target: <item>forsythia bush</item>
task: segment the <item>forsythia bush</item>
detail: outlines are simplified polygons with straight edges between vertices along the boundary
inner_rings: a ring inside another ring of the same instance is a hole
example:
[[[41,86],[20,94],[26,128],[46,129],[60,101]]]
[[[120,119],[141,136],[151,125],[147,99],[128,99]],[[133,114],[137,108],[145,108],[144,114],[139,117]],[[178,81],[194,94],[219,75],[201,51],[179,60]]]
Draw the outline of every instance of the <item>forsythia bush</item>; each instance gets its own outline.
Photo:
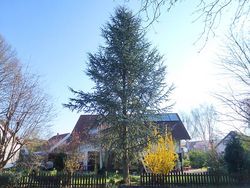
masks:
[[[80,166],[79,159],[79,157],[73,154],[72,156],[65,161],[65,168],[67,171],[72,173],[78,170],[79,170]]]
[[[158,138],[158,140],[155,144],[150,141],[149,141],[148,145],[145,149],[143,157],[143,162],[144,164],[152,173],[165,174],[169,173],[175,166],[177,158],[177,155],[175,151],[174,143],[170,134],[163,136],[159,135],[155,130],[155,134]]]

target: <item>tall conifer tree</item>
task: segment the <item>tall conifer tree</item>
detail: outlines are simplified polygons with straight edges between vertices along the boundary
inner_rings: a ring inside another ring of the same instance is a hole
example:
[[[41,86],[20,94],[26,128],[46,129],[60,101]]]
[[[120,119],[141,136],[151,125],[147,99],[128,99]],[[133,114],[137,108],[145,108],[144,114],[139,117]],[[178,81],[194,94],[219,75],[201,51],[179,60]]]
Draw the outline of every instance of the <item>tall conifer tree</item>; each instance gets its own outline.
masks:
[[[102,143],[109,144],[116,154],[121,156],[123,169],[123,176],[125,184],[129,182],[129,165],[132,153],[138,152],[145,147],[147,140],[153,133],[153,128],[147,123],[151,113],[152,114],[160,113],[169,109],[171,105],[169,105],[169,96],[174,86],[165,84],[166,68],[163,64],[163,58],[159,53],[156,48],[152,48],[150,43],[145,38],[145,30],[142,29],[140,19],[135,17],[132,12],[123,7],[116,8],[115,14],[102,30],[102,35],[105,40],[105,45],[99,47],[98,52],[88,54],[88,64],[87,75],[94,81],[95,85],[91,94],[83,91],[76,91],[71,89],[75,96],[65,106],[73,110],[82,111],[86,113],[97,113],[100,117],[100,121],[108,126],[101,133],[101,137]]]

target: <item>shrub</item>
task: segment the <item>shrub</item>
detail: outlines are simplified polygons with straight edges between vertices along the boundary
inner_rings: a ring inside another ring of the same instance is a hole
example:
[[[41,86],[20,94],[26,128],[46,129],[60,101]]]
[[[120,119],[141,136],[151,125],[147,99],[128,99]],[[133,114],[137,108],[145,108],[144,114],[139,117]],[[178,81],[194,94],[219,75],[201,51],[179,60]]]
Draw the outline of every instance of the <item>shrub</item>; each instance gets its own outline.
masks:
[[[65,167],[65,162],[67,155],[64,153],[50,153],[48,157],[49,162],[50,160],[53,161],[54,167],[57,171],[62,171]]]
[[[191,151],[189,154],[190,163],[192,168],[201,168],[206,166],[207,158],[207,153],[203,151],[198,151],[198,150],[196,151]]]
[[[244,143],[237,137],[233,137],[227,145],[226,145],[224,158],[228,169],[229,173],[236,173],[245,171],[249,171],[250,165],[250,158],[249,160],[250,152],[247,150],[250,148],[245,148],[245,143]]]
[[[0,181],[1,183],[0,188],[7,187],[11,185],[11,183],[10,176],[5,174],[0,174]]]
[[[190,160],[188,159],[184,159],[183,164],[184,167],[189,167],[190,165]]]
[[[34,170],[38,170],[42,167],[41,166],[42,161],[44,161],[45,157],[40,157],[42,156],[35,155],[32,153],[27,154],[25,155],[21,153],[20,152],[19,158],[14,169],[15,171],[25,173],[30,173]]]
[[[223,159],[223,155],[219,155],[216,151],[217,150],[213,149],[208,152],[207,163],[208,168],[209,166],[209,171],[215,172],[218,173],[225,173],[227,172],[225,166],[226,168],[224,157]]]
[[[68,155],[67,159],[66,159],[64,164],[66,171],[72,173],[77,171],[78,169],[79,171],[80,165],[80,164],[78,160],[78,156],[77,155],[73,155],[73,154],[69,156]]]
[[[7,172],[1,173],[0,174],[0,188],[10,188],[17,184],[17,183],[21,176],[17,173],[15,173],[15,174],[10,171]]]
[[[155,134],[158,138],[157,143],[152,143],[150,140],[144,152],[143,162],[146,167],[153,173],[157,173],[166,174],[172,170],[175,166],[176,165],[177,155],[175,151],[174,143],[170,134],[166,134],[165,136],[162,136],[155,131]]]

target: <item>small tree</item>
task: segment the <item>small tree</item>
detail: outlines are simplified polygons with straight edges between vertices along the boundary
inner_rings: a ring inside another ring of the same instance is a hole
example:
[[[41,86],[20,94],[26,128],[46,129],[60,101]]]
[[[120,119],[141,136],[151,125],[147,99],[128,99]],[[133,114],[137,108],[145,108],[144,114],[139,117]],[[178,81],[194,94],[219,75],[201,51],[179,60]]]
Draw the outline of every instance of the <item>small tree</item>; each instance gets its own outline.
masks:
[[[147,168],[152,172],[154,173],[165,174],[169,173],[175,166],[176,165],[177,155],[175,151],[175,148],[174,143],[170,134],[163,136],[159,135],[157,132],[155,133],[158,138],[156,143],[152,143],[150,140],[145,150],[143,156],[143,162],[146,167]]]
[[[85,157],[84,155],[79,152],[79,147],[81,143],[80,135],[76,132],[73,132],[72,134],[70,143],[64,148],[64,152],[67,153],[67,156],[65,160],[65,169],[68,172],[72,173],[80,169],[80,163]]]
[[[229,173],[236,173],[244,171],[249,170],[250,164],[249,155],[249,151],[248,151],[245,149],[244,148],[241,140],[240,137],[234,136],[236,137],[232,137],[230,142],[227,145],[225,149],[225,153],[224,157],[226,164],[228,168]]]

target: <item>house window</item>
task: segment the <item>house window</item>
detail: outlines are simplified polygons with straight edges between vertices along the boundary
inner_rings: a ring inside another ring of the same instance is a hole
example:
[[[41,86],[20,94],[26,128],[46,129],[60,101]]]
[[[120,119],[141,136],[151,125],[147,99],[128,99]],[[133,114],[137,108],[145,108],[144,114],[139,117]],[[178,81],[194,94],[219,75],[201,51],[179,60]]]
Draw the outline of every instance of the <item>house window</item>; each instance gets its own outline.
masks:
[[[98,133],[98,129],[96,128],[94,128],[90,130],[89,133],[90,135],[94,135]]]

